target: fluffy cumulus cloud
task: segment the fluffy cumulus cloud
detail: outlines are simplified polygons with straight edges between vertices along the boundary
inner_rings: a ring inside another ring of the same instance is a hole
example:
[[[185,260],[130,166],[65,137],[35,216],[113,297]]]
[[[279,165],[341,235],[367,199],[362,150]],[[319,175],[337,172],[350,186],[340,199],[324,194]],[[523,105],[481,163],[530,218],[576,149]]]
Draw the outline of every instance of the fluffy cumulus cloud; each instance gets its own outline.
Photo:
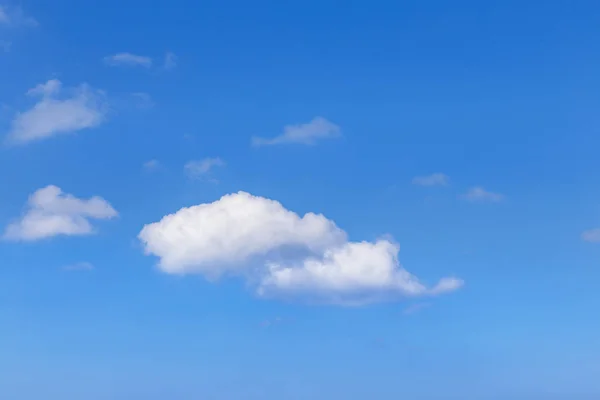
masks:
[[[60,81],[54,79],[38,85],[26,93],[30,96],[39,99],[31,109],[17,114],[13,119],[8,137],[8,141],[15,144],[21,144],[44,139],[57,135],[71,133],[84,129],[96,127],[104,121],[107,109],[102,92],[94,90],[86,84],[80,85],[79,87],[66,90],[66,95],[61,95],[64,91]]]
[[[50,185],[35,192],[29,197],[26,211],[22,217],[8,226],[5,232],[4,238],[10,240],[34,241],[60,235],[86,235],[94,233],[94,228],[89,220],[96,219],[110,219],[118,215],[115,209],[105,200],[97,196],[87,199],[80,199],[65,193],[57,186]]]
[[[434,174],[424,176],[420,176],[413,178],[413,184],[423,186],[447,186],[449,183],[449,177],[442,173],[432,173]]]
[[[359,304],[392,299],[402,296],[436,295],[455,290],[462,286],[462,281],[455,278],[443,278],[434,286],[428,287],[403,268],[398,261],[399,246],[390,239],[381,239],[374,242],[349,242],[345,232],[323,215],[311,213],[301,216],[285,208],[277,201],[241,192],[227,195],[216,201],[183,209],[143,228],[139,235],[147,254],[157,256],[159,268],[168,274],[201,274],[212,280],[224,274],[244,277],[256,289],[258,294],[268,297],[296,297],[337,304]]]
[[[160,268],[166,272],[179,274],[200,273],[212,276],[218,276],[225,272],[247,268],[246,262],[255,256],[267,256],[275,250],[288,246],[305,248],[315,251],[321,251],[328,247],[345,241],[345,234],[331,221],[320,215],[309,213],[301,217],[285,208],[278,202],[242,192],[225,196],[214,202],[181,209],[176,213],[163,217],[161,221],[147,225],[142,230],[139,237],[145,247],[146,253],[158,256]]]
[[[151,67],[153,63],[152,58],[145,56],[136,55],[131,53],[124,52],[104,57],[104,63],[109,66],[121,66],[132,67],[139,66],[147,68]]]
[[[315,295],[321,300],[343,304],[356,302],[360,303],[387,299],[398,295],[409,296],[419,296],[429,294],[440,294],[458,289],[463,282],[454,278],[443,278],[433,288],[428,288],[413,275],[401,267],[398,261],[399,245],[388,240],[379,240],[375,242],[349,242],[337,247],[327,249],[322,256],[306,258],[296,265],[287,266],[269,262],[267,275],[262,279],[259,289],[259,293],[303,294],[308,293]]]
[[[313,145],[323,139],[329,139],[341,136],[341,131],[340,127],[324,118],[320,117],[316,117],[310,122],[302,124],[285,126],[282,134],[273,138],[252,137],[252,144],[255,146],[260,146],[284,144],[294,144]]]

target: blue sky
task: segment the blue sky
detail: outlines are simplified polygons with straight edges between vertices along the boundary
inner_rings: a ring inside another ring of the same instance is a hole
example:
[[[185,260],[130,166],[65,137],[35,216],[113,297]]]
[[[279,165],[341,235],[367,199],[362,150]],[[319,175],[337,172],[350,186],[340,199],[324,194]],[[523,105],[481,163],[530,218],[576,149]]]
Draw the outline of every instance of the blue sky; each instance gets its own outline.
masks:
[[[0,397],[8,399],[332,399],[588,400],[600,396],[600,325],[597,317],[600,241],[599,135],[600,5],[590,1],[316,2],[242,1],[72,1],[0,1],[0,225]]]

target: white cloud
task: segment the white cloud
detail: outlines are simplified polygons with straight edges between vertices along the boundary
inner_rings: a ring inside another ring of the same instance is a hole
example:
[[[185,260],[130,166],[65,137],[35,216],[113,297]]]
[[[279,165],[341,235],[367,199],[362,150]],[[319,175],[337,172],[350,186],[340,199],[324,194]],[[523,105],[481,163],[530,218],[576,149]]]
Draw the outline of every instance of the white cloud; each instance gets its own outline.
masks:
[[[200,160],[194,160],[187,162],[184,166],[184,170],[189,177],[196,179],[200,178],[205,177],[210,173],[213,168],[217,167],[221,167],[225,165],[224,161],[217,157],[213,158],[207,158]]]
[[[0,26],[11,27],[35,27],[39,25],[37,21],[33,18],[26,15],[20,7],[9,7],[0,5]]]
[[[278,248],[285,246],[297,246],[317,250],[345,241],[345,234],[330,221],[323,216],[309,213],[302,217],[286,209],[278,202],[242,192],[224,196],[215,202],[181,209],[174,214],[165,216],[158,222],[146,225],[139,234],[139,238],[144,244],[146,253],[160,257],[160,268],[166,272],[182,274],[191,273],[200,273],[217,276],[226,271],[246,268],[245,262],[257,255],[265,255]]]
[[[442,173],[435,173],[425,176],[420,176],[413,178],[412,183],[417,185],[424,186],[447,186],[449,183],[449,177]]]
[[[88,262],[81,262],[73,264],[67,265],[66,265],[61,268],[64,271],[91,271],[95,269],[94,265]]]
[[[168,274],[201,274],[212,280],[224,274],[245,277],[264,296],[301,296],[324,302],[340,304],[360,304],[403,296],[436,295],[458,289],[462,284],[461,280],[453,278],[441,279],[437,285],[429,288],[400,266],[397,259],[399,248],[394,242],[383,238],[374,242],[348,242],[346,233],[323,215],[311,213],[301,216],[284,208],[279,202],[241,192],[224,196],[215,202],[181,209],[157,222],[144,226],[138,237],[144,246],[145,253],[159,257],[159,268]]]
[[[589,242],[596,243],[600,243],[600,228],[597,228],[588,230],[582,232],[581,236],[582,240]]]
[[[275,263],[270,263],[268,273],[260,283],[259,293],[280,292],[291,294],[309,294],[317,297],[324,301],[343,304],[366,303],[400,295],[412,297],[430,294],[440,294],[455,290],[462,286],[462,281],[454,278],[445,278],[432,288],[428,288],[413,275],[401,267],[397,258],[400,246],[388,240],[382,239],[375,242],[348,242],[343,245],[326,250],[323,256],[306,258],[298,265],[285,266]]]
[[[283,144],[293,144],[314,145],[318,140],[336,138],[342,135],[340,127],[321,117],[317,117],[308,123],[295,125],[289,125],[284,127],[284,133],[273,138],[252,137],[252,145],[259,146]]]
[[[10,240],[34,241],[60,235],[86,235],[94,233],[94,229],[89,219],[108,219],[116,217],[117,213],[110,204],[100,197],[95,196],[89,199],[79,199],[70,194],[63,193],[59,187],[51,185],[34,192],[29,198],[26,212],[21,219],[9,225],[5,232],[4,238]]]
[[[45,139],[56,135],[70,133],[100,125],[105,119],[107,108],[101,92],[94,90],[84,83],[76,88],[68,90],[69,96],[58,97],[62,91],[62,83],[55,79],[39,85],[27,92],[29,96],[40,97],[39,101],[29,110],[17,114],[13,120],[8,137],[9,143],[22,144],[33,141]]]
[[[468,190],[463,196],[466,200],[474,202],[499,202],[504,199],[504,195],[498,193],[490,192],[486,190],[482,187],[473,187]]]
[[[164,65],[164,69],[169,70],[174,68],[177,66],[178,58],[175,54],[171,52],[167,52],[165,56]]]
[[[429,290],[429,293],[436,295],[441,294],[447,293],[460,289],[464,284],[464,280],[453,277],[444,277],[438,281],[438,282],[434,287]]]
[[[141,66],[146,68],[150,68],[153,62],[151,58],[149,57],[137,55],[125,52],[119,53],[103,58],[106,65],[113,66],[126,66],[130,67],[137,66]]]

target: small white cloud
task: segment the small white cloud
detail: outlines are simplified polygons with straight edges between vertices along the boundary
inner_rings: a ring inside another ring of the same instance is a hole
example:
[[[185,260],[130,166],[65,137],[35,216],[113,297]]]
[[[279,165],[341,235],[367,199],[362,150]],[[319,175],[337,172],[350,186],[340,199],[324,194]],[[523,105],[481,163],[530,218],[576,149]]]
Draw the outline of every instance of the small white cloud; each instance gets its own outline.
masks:
[[[476,202],[499,202],[504,200],[504,195],[497,193],[491,192],[486,190],[482,187],[473,187],[468,190],[462,197],[469,201]]]
[[[452,292],[459,289],[464,286],[464,280],[453,277],[445,277],[440,279],[436,285],[430,289],[429,293],[435,295],[443,294],[447,293]]]
[[[155,171],[160,168],[160,163],[158,160],[154,159],[148,161],[143,164],[143,168],[147,171]]]
[[[449,183],[449,177],[442,173],[435,173],[425,176],[420,176],[413,178],[412,183],[417,185],[424,186],[447,186]]]
[[[80,262],[78,263],[72,264],[64,266],[61,269],[64,271],[91,271],[95,269],[93,265],[94,264],[92,264],[88,262]]]
[[[190,178],[197,179],[205,177],[209,175],[212,169],[216,167],[221,167],[225,165],[224,161],[217,157],[213,158],[207,158],[200,160],[193,160],[186,163],[184,167],[184,171]]]
[[[149,68],[151,67],[153,62],[151,58],[149,57],[137,55],[125,52],[119,53],[103,58],[106,65],[113,66],[125,66],[129,67],[138,66]]]
[[[33,18],[26,15],[20,7],[9,7],[0,5],[0,26],[11,27],[35,27],[39,25],[37,21]]]
[[[102,92],[94,90],[84,83],[76,88],[68,90],[70,95],[59,97],[62,90],[62,85],[60,81],[54,79],[38,85],[26,93],[31,96],[40,97],[39,101],[30,109],[16,115],[12,122],[10,131],[7,140],[14,144],[22,144],[38,140],[46,139],[55,135],[71,133],[84,129],[96,127],[104,121],[107,109]]]
[[[256,289],[258,294],[270,297],[300,297],[326,303],[352,305],[393,299],[399,296],[418,296],[437,295],[459,289],[464,281],[454,278],[444,278],[432,287],[427,287],[398,263],[398,244],[384,238],[373,242],[348,242],[346,233],[323,215],[311,213],[301,216],[284,208],[279,202],[241,192],[224,196],[215,202],[182,209],[175,213],[164,217],[158,222],[144,226],[138,237],[144,246],[146,254],[158,256],[160,270],[172,274],[200,274],[212,280],[224,274],[245,277]]]
[[[589,242],[596,243],[600,243],[600,228],[597,228],[588,230],[582,232],[581,236],[582,240]]]
[[[169,70],[174,68],[177,66],[178,58],[175,54],[171,52],[167,52],[165,56],[164,65],[164,69]]]
[[[321,117],[317,117],[308,123],[302,124],[285,126],[283,134],[272,138],[252,137],[252,144],[255,146],[260,146],[284,144],[295,144],[312,145],[316,144],[318,140],[336,138],[342,135],[340,127]]]
[[[86,235],[94,233],[94,229],[89,219],[111,219],[118,215],[109,203],[100,197],[95,196],[89,199],[79,199],[70,194],[63,193],[59,187],[51,185],[34,192],[29,198],[26,212],[20,220],[9,225],[5,232],[4,238],[10,240],[34,241],[60,235]]]

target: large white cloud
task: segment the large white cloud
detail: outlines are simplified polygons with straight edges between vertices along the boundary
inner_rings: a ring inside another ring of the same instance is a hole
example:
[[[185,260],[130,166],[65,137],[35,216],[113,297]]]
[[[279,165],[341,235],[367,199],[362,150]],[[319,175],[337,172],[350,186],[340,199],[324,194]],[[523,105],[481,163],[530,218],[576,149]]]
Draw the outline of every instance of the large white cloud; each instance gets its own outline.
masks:
[[[181,209],[176,213],[163,217],[161,221],[147,225],[140,231],[139,238],[145,246],[146,253],[160,257],[159,267],[166,272],[183,274],[188,273],[203,273],[209,275],[219,275],[224,272],[234,270],[238,271],[247,267],[245,263],[254,256],[265,256],[274,250],[287,246],[305,248],[311,251],[319,251],[345,241],[345,234],[331,221],[321,215],[309,213],[301,217],[283,207],[279,202],[241,192],[224,196],[215,202]]]
[[[159,268],[166,273],[179,274],[197,273],[212,279],[223,274],[244,276],[262,296],[302,296],[324,302],[343,304],[358,304],[407,296],[437,295],[458,289],[464,283],[458,278],[444,278],[432,287],[428,287],[399,265],[398,258],[399,245],[388,239],[381,239],[374,242],[348,242],[346,233],[324,216],[311,213],[301,216],[284,208],[279,202],[243,192],[227,195],[216,201],[183,209],[143,228],[139,235],[146,253],[159,257]]]
[[[38,102],[30,109],[15,116],[7,139],[13,143],[20,144],[48,138],[60,134],[72,133],[83,129],[96,127],[104,121],[107,108],[101,92],[94,90],[85,84],[70,90],[68,96],[59,96],[62,91],[62,83],[57,80],[51,80],[39,85],[28,91],[27,95],[41,98]]]
[[[33,193],[29,198],[26,212],[21,219],[9,225],[6,230],[4,237],[9,240],[33,241],[60,235],[86,235],[95,232],[89,219],[108,219],[116,217],[118,213],[106,200],[96,196],[89,199],[80,199],[65,193],[57,186],[50,185]]]

